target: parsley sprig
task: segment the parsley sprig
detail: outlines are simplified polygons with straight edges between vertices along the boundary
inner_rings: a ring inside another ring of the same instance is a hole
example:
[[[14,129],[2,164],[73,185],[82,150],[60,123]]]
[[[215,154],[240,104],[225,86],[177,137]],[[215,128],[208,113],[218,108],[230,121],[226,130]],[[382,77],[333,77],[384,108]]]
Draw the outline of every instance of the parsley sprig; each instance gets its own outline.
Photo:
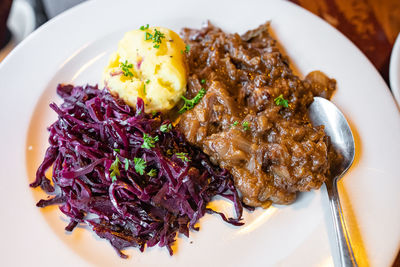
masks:
[[[159,137],[158,136],[152,137],[148,135],[145,132],[143,135],[143,143],[141,147],[142,148],[150,149],[155,147],[155,142],[159,141]]]
[[[160,131],[164,133],[170,132],[168,131],[172,129],[172,124],[170,123],[166,124],[164,124],[160,126]]]
[[[154,34],[152,34],[146,31],[145,34],[145,40],[152,40],[152,41],[154,45],[153,47],[158,49],[159,48],[161,43],[162,43],[162,39],[165,38],[165,35],[161,32],[156,29],[154,29]]]
[[[282,94],[280,95],[274,99],[275,104],[279,106],[281,106],[287,108],[289,107],[288,100],[284,99],[283,95]]]
[[[190,51],[190,45],[186,44],[188,45],[185,45],[185,50],[181,50],[182,55],[184,53],[189,53]]]
[[[249,122],[248,121],[244,121],[242,124],[243,128],[243,130],[247,131],[248,130],[250,129],[249,124]]]
[[[120,67],[122,70],[124,76],[129,77],[133,77],[133,74],[131,70],[133,69],[133,65],[126,60],[125,60],[124,64],[123,62],[120,63]]]
[[[188,162],[190,161],[187,156],[189,154],[185,152],[181,152],[179,153],[175,153],[176,157],[180,159],[184,162]]]
[[[149,29],[149,24],[146,24],[146,26],[141,26],[140,29],[141,30],[143,31]]]
[[[122,164],[118,157],[118,155],[115,160],[111,165],[109,169],[109,171],[111,171],[110,175],[112,182],[118,181],[117,180],[117,176],[121,176],[120,175],[119,165]],[[139,158],[135,157],[134,160],[134,167],[136,172],[141,175],[144,175],[146,167],[147,167],[147,163],[143,158]],[[125,171],[128,171],[130,164],[130,162],[126,157],[124,161],[125,162],[124,167]],[[156,169],[152,169],[146,174],[148,175],[152,177],[153,177],[157,174],[157,170]]]
[[[203,97],[206,93],[206,91],[203,87],[193,99],[188,99],[183,96],[180,97],[184,100],[184,105],[179,111],[180,114],[184,113],[186,111],[193,109],[196,104],[198,104]]]
[[[147,167],[147,163],[144,159],[135,157],[134,160],[134,166],[135,170],[138,174],[143,175],[146,167]]]
[[[149,175],[151,177],[153,177],[157,175],[157,170],[156,169],[152,169],[146,174]]]
[[[117,176],[120,176],[119,165],[121,163],[118,157],[118,155],[115,160],[111,165],[109,169],[109,171],[111,171],[110,175],[112,182],[115,182],[117,180]]]
[[[189,53],[190,49],[190,45],[187,44],[185,47],[185,52],[188,53]]]

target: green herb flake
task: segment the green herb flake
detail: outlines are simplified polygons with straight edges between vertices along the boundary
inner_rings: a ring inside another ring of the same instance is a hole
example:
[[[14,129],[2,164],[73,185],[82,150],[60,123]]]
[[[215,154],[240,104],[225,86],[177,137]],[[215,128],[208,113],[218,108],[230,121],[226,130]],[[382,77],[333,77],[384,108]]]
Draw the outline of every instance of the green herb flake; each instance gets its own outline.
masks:
[[[136,158],[135,156],[134,161],[134,166],[135,170],[138,174],[143,175],[146,167],[147,165],[146,161],[145,160],[141,158]]]
[[[122,62],[120,63],[120,67],[122,71],[124,76],[129,77],[133,77],[133,74],[131,70],[132,70],[133,66],[132,64],[128,63],[128,62],[126,59],[124,63]]]
[[[250,129],[249,126],[249,122],[245,121],[242,123],[242,125],[244,130],[246,131]]]
[[[186,45],[185,48],[185,53],[189,53],[190,49],[190,45]]]
[[[178,153],[175,153],[176,157],[180,159],[184,162],[188,162],[190,161],[187,157],[188,153],[182,152]]]
[[[145,32],[145,40],[148,41],[146,40],[151,40],[153,37],[153,35],[148,32]]]
[[[158,136],[154,137],[154,138],[150,136],[145,133],[144,132],[143,139],[143,143],[141,147],[142,148],[150,149],[155,147],[155,141],[156,143],[159,139],[159,137]]]
[[[153,110],[152,112],[152,116],[156,116],[157,114],[157,112]]]
[[[115,182],[117,180],[117,176],[120,176],[119,166],[120,162],[118,157],[116,157],[115,161],[112,163],[109,169],[110,172],[111,170],[110,176],[112,180],[112,182]]]
[[[120,153],[120,149],[113,149],[115,152]]]
[[[160,126],[160,131],[164,133],[170,132],[168,131],[172,129],[172,124],[170,123],[168,124],[164,124]]]
[[[155,28],[155,32],[153,38],[153,43],[155,43],[154,48],[159,48],[159,44],[161,44],[162,40],[160,39],[165,38],[165,35],[156,29]]]
[[[289,107],[288,100],[284,99],[283,95],[282,94],[280,95],[274,99],[275,104],[279,106],[281,106],[287,108]]]
[[[203,78],[201,81],[201,84],[205,84],[206,82],[205,78],[204,80]]]
[[[146,95],[146,86],[147,85],[143,84],[143,94]]]
[[[156,169],[152,169],[146,174],[149,175],[151,177],[152,177],[156,176],[157,172],[157,170]]]
[[[194,98],[189,100],[183,96],[180,97],[184,100],[184,105],[179,111],[180,114],[184,113],[186,111],[193,109],[196,104],[198,104],[203,97],[206,93],[206,91],[203,87]]]
[[[238,125],[240,123],[238,121],[234,121],[232,125],[230,126],[233,127],[234,127]]]
[[[144,82],[147,84],[149,84],[150,80],[148,79]]]
[[[154,29],[154,34],[148,33],[150,32],[145,32],[145,40],[147,41],[151,39],[154,45],[153,47],[158,49],[159,48],[161,43],[162,43],[162,39],[166,37],[165,36],[163,33],[156,29]]]
[[[126,157],[125,162],[125,166],[124,167],[126,171],[129,169],[129,164],[130,166],[129,161]]]
[[[141,30],[143,31],[148,29],[149,28],[149,24],[146,24],[146,26],[141,26],[140,29]]]

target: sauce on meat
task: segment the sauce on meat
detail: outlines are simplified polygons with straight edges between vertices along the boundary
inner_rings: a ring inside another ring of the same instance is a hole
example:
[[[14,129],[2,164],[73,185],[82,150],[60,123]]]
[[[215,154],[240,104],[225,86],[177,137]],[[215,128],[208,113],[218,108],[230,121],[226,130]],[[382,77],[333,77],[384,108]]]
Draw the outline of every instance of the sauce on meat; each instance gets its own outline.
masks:
[[[199,30],[193,29],[183,29],[183,36],[186,43],[190,45],[190,51],[188,55],[189,72],[187,98],[193,98],[202,87],[208,91],[196,106],[182,115],[178,126],[189,142],[201,148],[214,162],[232,173],[237,189],[241,192],[244,203],[251,206],[267,208],[271,203],[288,204],[294,202],[297,191],[306,191],[319,188],[329,175],[329,170],[334,153],[330,153],[329,140],[322,127],[313,127],[307,116],[307,107],[312,103],[314,95],[330,98],[336,86],[336,82],[318,71],[308,74],[303,81],[291,71],[288,59],[280,53],[276,42],[268,32],[269,22],[242,35],[225,33],[221,29],[209,24]],[[276,99],[281,95],[289,103],[288,108],[276,104]]]

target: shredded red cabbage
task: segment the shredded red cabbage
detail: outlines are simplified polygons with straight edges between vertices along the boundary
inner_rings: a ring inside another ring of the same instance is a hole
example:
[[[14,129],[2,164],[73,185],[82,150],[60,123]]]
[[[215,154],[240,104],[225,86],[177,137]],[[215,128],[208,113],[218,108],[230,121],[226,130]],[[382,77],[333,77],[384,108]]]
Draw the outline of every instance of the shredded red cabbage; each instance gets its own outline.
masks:
[[[88,224],[98,236],[108,240],[122,258],[128,257],[120,251],[128,247],[138,247],[142,252],[146,246],[151,247],[157,244],[161,247],[166,247],[173,254],[171,247],[178,233],[189,236],[189,229],[198,230],[195,225],[205,213],[217,213],[226,221],[234,225],[241,225],[242,206],[229,172],[211,164],[206,155],[197,148],[188,144],[180,133],[169,126],[160,130],[161,125],[168,125],[169,121],[162,121],[159,114],[152,115],[144,113],[144,103],[139,97],[135,110],[114,97],[106,90],[100,90],[95,86],[75,87],[71,85],[59,85],[56,92],[65,101],[60,107],[53,103],[49,105],[58,115],[58,120],[48,128],[50,134],[48,147],[43,161],[36,173],[36,179],[30,186],[39,187],[55,196],[51,199],[41,200],[37,203],[38,208],[58,203],[61,211],[71,219],[65,229],[70,232],[79,224]],[[227,218],[224,214],[205,207],[216,194],[233,201],[237,218]],[[150,148],[142,147],[146,136],[154,139]],[[144,168],[136,170],[135,157],[145,163]],[[52,183],[44,174],[52,165]]]

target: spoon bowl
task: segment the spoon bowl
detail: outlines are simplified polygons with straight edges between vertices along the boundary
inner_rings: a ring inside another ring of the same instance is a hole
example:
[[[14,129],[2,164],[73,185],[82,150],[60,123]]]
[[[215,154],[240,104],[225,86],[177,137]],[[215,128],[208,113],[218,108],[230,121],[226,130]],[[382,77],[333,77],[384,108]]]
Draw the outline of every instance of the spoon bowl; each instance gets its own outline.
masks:
[[[331,177],[325,182],[329,198],[333,219],[334,217],[334,222],[342,266],[357,266],[346,227],[340,202],[337,186],[338,180],[343,177],[354,161],[355,149],[354,139],[349,125],[344,116],[336,106],[330,101],[320,97],[314,97],[314,101],[310,106],[308,110],[309,117],[314,127],[315,126],[324,125],[324,131],[330,138],[330,142],[334,150],[341,155],[340,161],[331,166]]]

